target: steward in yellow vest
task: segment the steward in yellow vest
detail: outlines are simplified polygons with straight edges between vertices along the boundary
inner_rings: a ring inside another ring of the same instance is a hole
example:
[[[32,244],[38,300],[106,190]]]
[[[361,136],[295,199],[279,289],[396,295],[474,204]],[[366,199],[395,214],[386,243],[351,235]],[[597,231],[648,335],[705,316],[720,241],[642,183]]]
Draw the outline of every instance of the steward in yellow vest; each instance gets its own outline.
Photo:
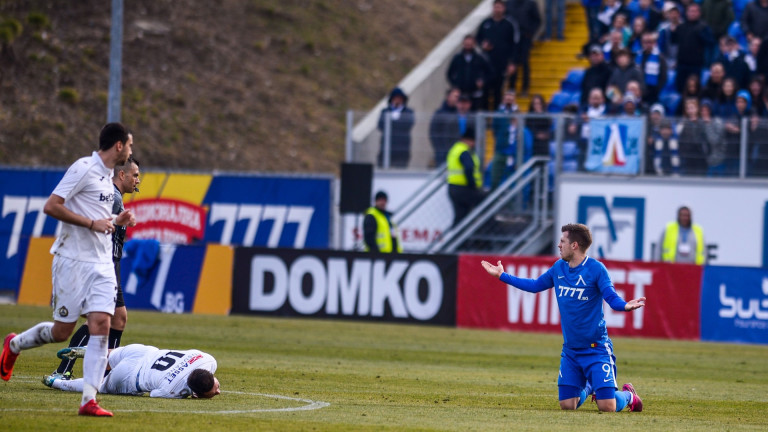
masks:
[[[697,224],[693,224],[691,220],[691,212],[689,208],[684,206],[679,209],[677,221],[668,223],[663,234],[660,242],[661,248],[661,260],[665,262],[688,263],[693,263],[699,265],[705,264],[706,260],[706,250],[702,226]]]
[[[365,246],[365,251],[387,253],[402,253],[402,246],[397,227],[392,220],[392,213],[386,210],[386,207],[388,198],[385,192],[380,191],[375,194],[375,204],[366,211],[366,215],[363,222],[363,238]]]
[[[461,140],[455,143],[449,151],[446,159],[448,191],[454,210],[454,217],[453,226],[457,225],[484,197],[481,189],[482,183],[481,165],[478,157],[474,151],[475,145],[475,131],[473,127],[467,126]]]

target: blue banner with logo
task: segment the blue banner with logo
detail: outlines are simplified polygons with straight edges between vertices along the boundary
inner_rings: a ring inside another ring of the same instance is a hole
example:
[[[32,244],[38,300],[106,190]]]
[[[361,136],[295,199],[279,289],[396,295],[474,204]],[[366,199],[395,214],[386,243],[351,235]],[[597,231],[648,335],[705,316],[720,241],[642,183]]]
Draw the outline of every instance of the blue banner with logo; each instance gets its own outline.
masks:
[[[209,207],[207,226],[205,230],[204,241],[230,245],[325,249],[329,248],[331,218],[331,178],[278,177],[215,175],[202,204]]]
[[[30,237],[54,236],[58,222],[43,213],[43,207],[49,196],[64,174],[66,170],[26,170],[5,168],[0,170],[0,290],[17,290],[19,285],[28,247]]]
[[[642,142],[645,134],[643,118],[611,118],[607,119],[590,119],[590,131],[585,166],[586,171],[605,173],[627,174],[634,175],[639,174]]]
[[[768,269],[707,266],[704,270],[702,285],[701,318],[701,340],[728,342],[742,342],[768,344]]]

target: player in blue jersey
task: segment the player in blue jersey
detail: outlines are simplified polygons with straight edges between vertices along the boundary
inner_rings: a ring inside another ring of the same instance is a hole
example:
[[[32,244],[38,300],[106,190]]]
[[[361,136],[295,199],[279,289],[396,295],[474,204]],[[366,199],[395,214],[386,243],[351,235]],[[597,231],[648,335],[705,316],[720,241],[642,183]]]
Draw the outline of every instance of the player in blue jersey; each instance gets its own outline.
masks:
[[[500,260],[496,266],[484,260],[481,264],[488,273],[506,283],[524,291],[536,293],[554,287],[561,317],[561,325],[564,339],[558,381],[560,407],[564,410],[575,410],[593,393],[600,411],[618,412],[628,406],[630,411],[642,412],[643,404],[631,383],[623,384],[622,391],[617,391],[615,358],[611,341],[607,333],[602,306],[603,299],[616,311],[631,311],[645,306],[645,296],[626,302],[617,294],[604,265],[585,254],[593,241],[589,228],[582,224],[568,224],[561,227],[562,234],[558,246],[561,257],[548,271],[536,279],[519,278],[504,272]]]

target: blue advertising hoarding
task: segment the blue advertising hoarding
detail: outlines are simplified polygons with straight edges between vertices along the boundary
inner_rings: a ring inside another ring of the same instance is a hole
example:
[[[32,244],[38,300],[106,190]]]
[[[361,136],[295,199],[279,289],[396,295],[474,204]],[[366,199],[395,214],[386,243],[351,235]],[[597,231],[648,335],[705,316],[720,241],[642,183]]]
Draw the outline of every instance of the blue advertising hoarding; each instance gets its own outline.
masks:
[[[704,271],[702,282],[701,321],[701,339],[709,341],[757,343],[768,344],[768,269],[707,266]]]

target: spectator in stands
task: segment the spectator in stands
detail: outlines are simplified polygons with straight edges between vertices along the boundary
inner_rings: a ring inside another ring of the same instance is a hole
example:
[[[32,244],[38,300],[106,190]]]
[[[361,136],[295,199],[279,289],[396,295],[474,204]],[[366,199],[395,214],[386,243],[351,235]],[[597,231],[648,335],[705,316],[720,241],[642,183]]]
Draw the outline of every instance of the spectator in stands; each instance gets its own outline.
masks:
[[[389,144],[390,154],[390,167],[395,167],[402,168],[407,167],[410,159],[411,145],[411,130],[414,124],[414,112],[407,106],[408,96],[399,88],[394,88],[391,92],[389,97],[388,104],[381,112],[378,124],[378,129],[382,132],[381,145],[378,157],[378,166],[383,168],[387,137],[385,132],[386,128],[386,117],[389,116],[390,122],[390,140]]]
[[[633,59],[627,49],[621,49],[616,54],[616,65],[617,65],[608,81],[607,86],[609,87],[614,86],[619,89],[622,93],[626,92],[626,83],[633,80],[643,83],[643,74],[635,65]]]
[[[633,94],[629,93],[623,96],[622,103],[622,107],[623,111],[619,114],[626,116],[630,116],[634,117],[642,115],[642,113],[638,106],[639,101]]]
[[[742,120],[747,119],[751,116],[750,108],[751,104],[751,98],[747,90],[741,90],[737,93],[734,113],[726,119],[724,124],[725,134],[725,140],[720,140],[724,144],[721,150],[722,156],[719,160],[710,161],[710,170],[708,174],[718,176],[734,176],[738,174],[740,159]],[[715,147],[711,153],[714,153]]]
[[[722,63],[718,62],[715,62],[710,65],[710,75],[708,80],[701,92],[701,97],[715,101],[719,99],[721,94],[722,85],[725,78],[725,69]]]
[[[627,83],[626,88],[625,95],[631,95],[635,98],[636,104],[636,108],[642,113],[648,112],[648,104],[643,101],[643,97],[642,88],[640,82],[635,80],[631,80]]]
[[[537,118],[527,117],[525,121],[525,127],[530,130],[533,135],[533,155],[538,156],[549,156],[549,144],[552,138],[552,118],[547,116],[546,118]],[[546,102],[544,98],[541,94],[534,94],[531,98],[528,113],[544,115],[547,114],[546,109]]]
[[[677,32],[679,27],[682,22],[680,11],[676,3],[672,1],[666,1],[663,7],[664,19],[658,27],[658,45],[661,52],[667,60],[669,69],[675,69],[678,53],[679,43],[677,39]]]
[[[466,94],[462,93],[459,97],[457,104],[457,111],[456,113],[458,125],[459,136],[462,136],[468,127],[474,126],[476,120],[471,110],[472,104],[471,98]]]
[[[715,40],[718,40],[722,37],[727,34],[729,27],[734,20],[734,15],[733,4],[731,0],[701,0],[701,7],[702,19],[711,29]]]
[[[748,39],[755,37],[765,40],[768,36],[768,0],[756,0],[748,4],[745,6],[741,19],[741,30],[746,34]]]
[[[686,10],[686,21],[679,26],[677,32],[677,38],[679,45],[676,70],[676,89],[681,93],[684,87],[685,79],[692,74],[699,75],[705,63],[707,50],[713,45],[714,41],[711,30],[708,25],[701,20],[701,11],[700,6],[696,3],[691,3]]]
[[[749,91],[752,99],[752,104],[751,111],[753,115],[757,115],[761,117],[768,115],[768,107],[763,99],[765,94],[766,86],[765,88],[764,78],[760,75],[755,75],[750,81]]]
[[[589,35],[588,44],[592,44],[597,42],[600,36],[600,22],[598,19],[598,14],[600,11],[602,4],[602,0],[582,0],[582,4],[585,10]]]
[[[658,251],[656,254],[656,260],[665,262],[676,263],[688,263],[702,265],[706,263],[706,248],[702,226],[692,223],[692,213],[689,207],[683,206],[678,209],[676,221],[668,223],[660,239]]]
[[[739,46],[735,39],[727,35],[720,38],[720,48],[721,54],[718,59],[723,65],[726,77],[730,77],[734,79],[739,89],[748,88],[751,72],[743,54],[740,50]]]
[[[749,161],[748,170],[749,175],[760,176],[768,176],[768,121],[753,114],[750,118],[748,142],[749,145],[748,154]]]
[[[616,54],[621,50],[625,49],[625,45],[623,42],[623,37],[621,31],[611,31],[608,35],[608,40],[603,46],[603,52],[605,60],[608,62],[612,69],[616,67]]]
[[[708,142],[705,140],[703,126],[699,116],[699,100],[694,98],[686,98],[683,103],[684,109],[684,119],[678,126],[678,133],[680,164],[680,170],[681,174],[690,175],[702,175],[706,174],[708,168],[706,159],[709,152]]]
[[[714,109],[714,115],[721,118],[729,118],[736,114],[736,98],[737,88],[734,78],[726,77],[723,81],[723,83],[719,97],[716,101],[716,105]]]
[[[513,18],[519,25],[520,29],[520,42],[517,51],[517,57],[515,71],[510,75],[509,82],[509,87],[515,90],[518,72],[522,68],[522,80],[521,95],[527,95],[530,85],[530,65],[529,58],[534,38],[540,27],[542,22],[539,10],[535,1],[531,0],[507,0],[507,14]]]
[[[374,206],[367,209],[363,222],[363,239],[365,247],[365,251],[375,253],[402,253],[402,243],[397,226],[392,219],[393,214],[387,210],[388,195],[383,191],[378,191],[375,195]]]
[[[663,18],[662,14],[653,4],[652,0],[639,0],[631,3],[626,7],[630,12],[630,17],[633,22],[638,17],[642,17],[645,23],[648,31],[654,31],[657,29]]]
[[[462,51],[454,56],[447,70],[447,78],[451,86],[459,88],[461,92],[470,96],[472,100],[472,110],[478,109],[482,104],[486,90],[486,84],[492,79],[493,75],[492,67],[484,57],[476,51],[475,44],[475,38],[471,35],[466,35],[462,43]]]
[[[750,71],[750,75],[754,75],[757,71],[757,60],[761,45],[762,42],[760,38],[754,36],[749,42],[747,51],[744,56],[744,59],[747,64]]]
[[[707,149],[706,160],[708,167],[708,175],[713,175],[714,171],[722,170],[722,167],[716,168],[723,163],[725,157],[726,141],[726,132],[724,124],[722,120],[713,116],[713,103],[707,99],[702,99],[700,110],[702,128],[704,141]]]
[[[520,42],[520,30],[518,22],[506,16],[506,7],[503,0],[494,0],[492,14],[482,22],[477,32],[477,42],[489,60],[494,72],[493,76],[488,82],[486,94],[488,98],[482,105],[482,110],[492,110],[501,103],[502,88],[506,77],[514,72],[515,63],[514,62],[517,57],[516,51]]]
[[[520,112],[519,108],[516,101],[516,93],[510,90],[505,93],[503,101],[497,112],[504,115],[493,118],[493,128],[495,144],[495,149],[493,158],[491,164],[491,189],[495,189],[501,182],[504,176],[506,170],[508,155],[508,149],[516,143],[518,135],[517,130],[517,120],[511,116]]]
[[[553,19],[556,23],[556,38],[561,41],[564,40],[564,32],[565,4],[565,0],[546,0],[545,13],[545,30],[543,36],[544,40],[552,39],[552,33]]]
[[[449,197],[452,203],[454,214],[453,225],[454,227],[469,214],[474,207],[483,200],[481,167],[480,161],[475,151],[475,127],[468,127],[462,135],[461,139],[454,144],[447,156],[447,180]]]
[[[603,0],[603,7],[598,14],[598,20],[600,24],[600,41],[604,42],[614,22],[614,16],[619,13],[629,17],[629,12],[624,7],[622,1],[618,0]]]
[[[461,136],[457,112],[457,106],[460,95],[459,89],[455,88],[451,88],[447,91],[445,99],[439,109],[435,111],[430,122],[429,133],[430,141],[432,145],[434,153],[434,166],[438,167],[444,163],[446,159],[448,151],[457,138]]]
[[[679,147],[678,139],[673,129],[670,119],[663,118],[660,123],[659,132],[654,141],[653,150],[653,170],[658,175],[679,175],[680,171],[680,159],[678,151]]]
[[[661,91],[666,85],[668,73],[668,68],[666,60],[657,45],[657,34],[653,32],[649,32],[642,35],[642,52],[638,54],[636,61],[642,72],[643,79],[645,84],[645,90],[643,94],[643,101],[649,104],[657,103]]]
[[[661,121],[664,117],[665,113],[664,107],[661,104],[657,103],[652,105],[648,113],[648,119],[646,123],[646,143],[644,154],[645,158],[644,159],[645,173],[655,173],[653,160],[654,158],[654,142],[659,137]]]
[[[587,140],[589,139],[589,123],[590,119],[599,118],[603,117],[609,114],[609,108],[603,92],[600,88],[593,88],[589,94],[588,104],[582,111],[582,122],[581,135],[582,139]]]
[[[603,52],[601,46],[594,44],[589,49],[589,57],[590,67],[586,69],[581,84],[580,106],[586,105],[590,90],[594,88],[599,88],[604,92],[612,73],[612,69],[604,60]]]
[[[613,22],[611,28],[609,32],[617,31],[621,33],[622,37],[622,42],[623,46],[627,47],[630,39],[632,35],[632,29],[628,23],[628,15],[622,13],[618,13],[613,16]]]
[[[702,92],[699,75],[689,75],[685,83],[685,89],[680,98],[684,101],[691,98],[698,100],[702,99]],[[676,114],[678,116],[684,116],[685,110],[684,103],[680,103],[678,107]]]
[[[646,27],[646,21],[642,16],[638,16],[633,19],[632,24],[632,33],[628,42],[627,47],[630,51],[632,55],[638,55],[642,50],[642,35],[648,31]]]

